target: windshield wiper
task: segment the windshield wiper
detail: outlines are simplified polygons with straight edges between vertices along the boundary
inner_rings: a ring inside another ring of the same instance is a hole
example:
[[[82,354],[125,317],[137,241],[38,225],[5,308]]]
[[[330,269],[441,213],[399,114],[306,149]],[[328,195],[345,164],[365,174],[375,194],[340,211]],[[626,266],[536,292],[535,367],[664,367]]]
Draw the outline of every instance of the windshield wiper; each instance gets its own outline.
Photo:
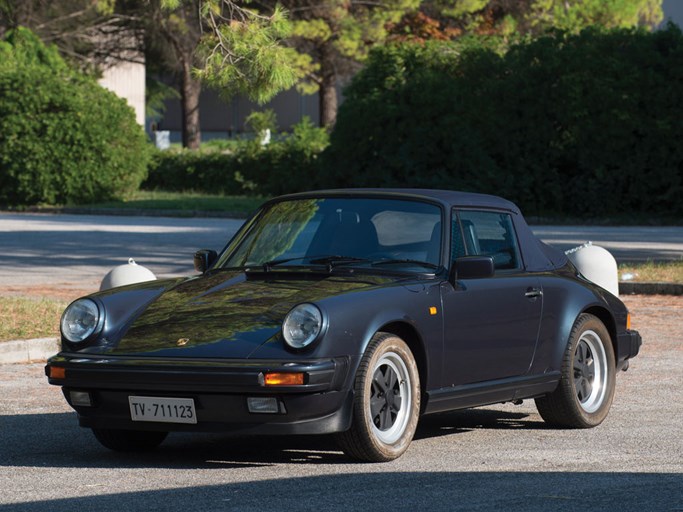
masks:
[[[421,266],[433,269],[439,268],[439,265],[424,261],[420,260],[410,259],[383,259],[381,260],[373,261],[371,266],[376,266],[398,264],[409,264]]]
[[[263,264],[264,271],[268,272],[269,271],[271,270],[271,267],[283,264],[291,261],[302,260],[306,258],[304,257],[290,257],[292,258],[287,258],[268,261]]]
[[[339,266],[360,263],[365,263],[371,261],[366,258],[350,256],[334,255],[327,256],[311,259],[309,263],[316,264],[322,264],[327,265],[328,271],[330,271],[334,268]]]
[[[321,256],[313,256],[309,257],[305,256],[280,259],[269,261],[263,264],[264,271],[268,272],[275,266],[298,260],[307,260],[309,264],[320,265],[327,265],[329,270],[337,266],[358,263],[367,262],[371,261],[369,259],[351,256],[335,255],[323,255]]]

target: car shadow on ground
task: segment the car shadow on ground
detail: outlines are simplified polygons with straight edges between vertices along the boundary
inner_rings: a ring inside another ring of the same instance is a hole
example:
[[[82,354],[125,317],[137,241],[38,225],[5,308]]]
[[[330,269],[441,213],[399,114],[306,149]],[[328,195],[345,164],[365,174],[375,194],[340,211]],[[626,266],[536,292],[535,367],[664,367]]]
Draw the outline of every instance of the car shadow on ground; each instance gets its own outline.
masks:
[[[90,490],[83,490],[94,495],[30,501],[0,505],[0,511],[24,512],[42,510],[55,512],[129,510],[161,511],[176,510],[238,510],[242,512],[270,510],[336,510],[449,511],[457,510],[556,511],[591,510],[624,512],[649,510],[679,510],[683,475],[666,473],[528,472],[447,472],[399,471],[376,472],[360,471],[346,474],[297,476],[273,479],[261,479],[261,475],[253,475],[247,481],[201,485],[186,484],[168,488],[169,482],[158,482],[159,489],[125,492],[103,493]],[[68,493],[77,493],[78,483],[69,482],[65,488]]]
[[[79,427],[75,413],[59,413],[38,415],[0,415],[0,432],[6,433],[0,439],[0,467],[43,465],[55,467],[140,468],[210,469],[215,468],[266,466],[281,464],[351,464],[356,463],[341,452],[332,436],[238,436],[222,434],[190,433],[171,433],[158,450],[144,453],[117,453],[102,447],[95,439],[90,430]],[[471,409],[422,417],[415,438],[417,440],[465,433],[477,429],[533,429],[546,428],[542,422],[530,420],[528,414],[487,409]]]
[[[533,430],[550,428],[547,424],[525,412],[518,412],[502,411],[491,409],[468,409],[423,416],[420,420],[415,439],[425,439],[483,429],[490,430]]]

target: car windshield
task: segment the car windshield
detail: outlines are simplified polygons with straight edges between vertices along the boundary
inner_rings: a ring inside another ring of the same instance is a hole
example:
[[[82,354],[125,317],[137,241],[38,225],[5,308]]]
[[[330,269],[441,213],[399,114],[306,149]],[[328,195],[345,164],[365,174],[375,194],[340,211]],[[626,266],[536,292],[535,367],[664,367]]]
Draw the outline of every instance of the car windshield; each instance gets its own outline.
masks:
[[[221,258],[218,267],[229,268],[261,265],[268,270],[282,266],[325,265],[331,268],[339,266],[373,266],[385,268],[415,269],[431,271],[439,265],[441,254],[441,207],[430,203],[408,200],[365,198],[317,198],[276,202],[264,208],[235,240]]]

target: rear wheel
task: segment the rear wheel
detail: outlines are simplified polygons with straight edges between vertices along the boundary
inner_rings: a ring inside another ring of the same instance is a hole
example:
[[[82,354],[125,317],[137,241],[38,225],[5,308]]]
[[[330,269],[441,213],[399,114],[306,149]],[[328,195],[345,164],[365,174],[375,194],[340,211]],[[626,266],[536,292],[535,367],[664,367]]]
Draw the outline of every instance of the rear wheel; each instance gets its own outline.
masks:
[[[149,451],[155,449],[164,441],[168,434],[168,432],[107,429],[92,429],[95,436],[100,443],[107,448],[116,451],[130,452]]]
[[[610,336],[603,323],[595,316],[588,314],[581,314],[577,320],[571,332],[561,369],[561,379],[557,389],[552,393],[536,400],[538,411],[544,420],[553,425],[572,428],[589,428],[599,425],[607,416],[613,399],[615,387],[615,358]]]
[[[346,454],[356,459],[373,462],[381,462],[393,460],[403,454],[408,447],[414,435],[418,421],[420,406],[420,392],[419,375],[413,355],[406,343],[399,337],[386,333],[377,333],[371,341],[361,361],[356,377],[352,426],[349,430],[337,435],[338,442]]]

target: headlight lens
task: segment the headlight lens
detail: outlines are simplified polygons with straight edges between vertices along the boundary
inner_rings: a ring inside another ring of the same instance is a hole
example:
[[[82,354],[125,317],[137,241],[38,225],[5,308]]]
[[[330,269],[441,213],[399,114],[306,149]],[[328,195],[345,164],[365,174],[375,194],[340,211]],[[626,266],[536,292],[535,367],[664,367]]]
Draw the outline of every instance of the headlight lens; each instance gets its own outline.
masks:
[[[67,307],[62,316],[61,323],[61,331],[63,335],[69,342],[76,343],[82,342],[92,335],[99,325],[100,315],[99,309],[96,303],[89,299],[79,299]]]
[[[287,344],[293,348],[298,349],[304,348],[314,341],[321,331],[323,322],[322,315],[318,307],[312,304],[304,303],[296,306],[288,313],[284,320],[282,327],[283,336]]]

